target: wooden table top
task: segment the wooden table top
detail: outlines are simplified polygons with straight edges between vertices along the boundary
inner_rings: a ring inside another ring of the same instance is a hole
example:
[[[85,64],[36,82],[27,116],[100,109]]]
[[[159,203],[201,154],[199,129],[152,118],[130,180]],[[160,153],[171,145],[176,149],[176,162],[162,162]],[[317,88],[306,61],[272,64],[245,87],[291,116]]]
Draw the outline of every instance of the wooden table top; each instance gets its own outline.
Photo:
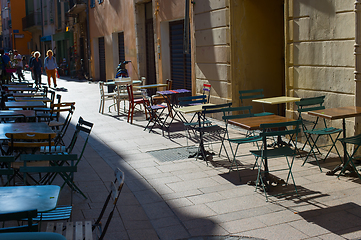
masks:
[[[1,123],[0,126],[0,139],[9,139],[4,135],[7,133],[24,133],[28,132],[43,133],[49,134],[54,132],[48,125],[47,123],[43,122],[27,122],[25,123]]]
[[[267,115],[265,116],[251,117],[247,118],[233,119],[228,121],[228,123],[238,126],[247,130],[256,130],[260,129],[260,125],[262,124],[275,123],[286,122],[295,121],[294,119],[288,118],[282,116],[276,115]]]
[[[40,107],[44,107],[47,105],[44,102],[40,101],[23,101],[19,102],[5,102],[5,107],[8,108],[29,108]]]
[[[7,116],[18,116],[16,115],[24,116],[28,118],[33,117],[35,117],[35,111],[33,110],[0,110],[0,117]]]
[[[8,87],[8,90],[11,91],[17,91],[21,92],[26,91],[34,92],[38,90],[36,88],[22,87]]]
[[[12,94],[14,98],[15,97],[38,97],[45,96],[45,93],[41,92],[31,92],[29,93],[14,93]]]
[[[115,82],[123,82],[120,80],[114,80],[116,81],[112,81],[104,82],[104,85],[115,85]],[[133,85],[134,84],[139,84],[143,82],[140,80],[132,80]],[[127,82],[129,81],[124,81]]]
[[[186,114],[199,112],[203,110],[202,107],[204,106],[208,106],[213,105],[215,104],[208,103],[207,104],[203,104],[188,106],[183,107],[179,108],[176,108],[173,110]]]
[[[259,99],[255,99],[251,101],[256,102],[268,104],[272,104],[272,105],[284,103],[300,101],[301,98],[293,97],[282,96],[278,97],[266,98]]]
[[[165,84],[153,84],[149,85],[146,85],[134,86],[134,88],[141,89],[148,89],[162,87],[166,87],[169,85]]]
[[[12,84],[4,84],[1,86],[6,87],[31,87],[34,85],[30,83],[14,83]]]
[[[315,116],[324,118],[332,120],[338,119],[342,119],[347,118],[359,116],[361,115],[361,107],[351,106],[347,106],[349,107],[344,107],[332,108],[320,110],[313,111],[309,111],[308,114]]]
[[[43,97],[39,96],[40,97],[15,97],[15,101],[17,102],[26,101],[31,101],[31,102],[35,101],[50,102],[51,102],[51,99],[47,97]]]
[[[56,208],[60,191],[60,187],[55,185],[38,185],[36,186],[24,186],[4,187],[0,187],[0,212],[3,213],[29,210],[36,209],[40,212],[46,212],[52,210]]]
[[[157,91],[158,94],[165,95],[180,94],[186,93],[190,93],[192,91],[185,89],[175,89],[173,90],[167,90],[161,91]]]

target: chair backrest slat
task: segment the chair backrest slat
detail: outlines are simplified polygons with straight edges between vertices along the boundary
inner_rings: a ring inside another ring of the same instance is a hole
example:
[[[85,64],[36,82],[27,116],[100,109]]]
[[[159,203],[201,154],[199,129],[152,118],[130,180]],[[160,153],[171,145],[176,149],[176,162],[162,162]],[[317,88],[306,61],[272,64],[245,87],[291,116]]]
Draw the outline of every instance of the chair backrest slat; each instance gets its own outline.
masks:
[[[202,106],[203,111],[201,112],[204,114],[208,114],[222,112],[222,108],[227,108],[231,106],[233,104],[230,102],[228,103],[212,105]]]

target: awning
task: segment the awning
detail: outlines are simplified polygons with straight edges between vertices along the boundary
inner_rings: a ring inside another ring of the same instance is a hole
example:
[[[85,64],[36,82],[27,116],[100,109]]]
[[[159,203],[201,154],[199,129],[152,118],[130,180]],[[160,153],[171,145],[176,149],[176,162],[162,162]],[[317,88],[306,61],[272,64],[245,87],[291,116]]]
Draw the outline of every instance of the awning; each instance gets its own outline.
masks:
[[[51,35],[46,36],[42,37],[41,38],[41,42],[50,41],[51,41]]]
[[[57,33],[53,35],[53,40],[56,41],[71,40],[73,40],[73,32],[71,31],[67,31],[69,32],[63,32]]]

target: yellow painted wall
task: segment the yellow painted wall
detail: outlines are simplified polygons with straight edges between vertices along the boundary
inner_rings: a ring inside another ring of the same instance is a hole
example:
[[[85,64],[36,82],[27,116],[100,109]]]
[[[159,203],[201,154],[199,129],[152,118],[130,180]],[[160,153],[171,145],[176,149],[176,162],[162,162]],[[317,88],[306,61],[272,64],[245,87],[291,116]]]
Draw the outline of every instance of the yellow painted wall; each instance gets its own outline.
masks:
[[[284,17],[283,8],[283,0],[259,0],[255,1],[251,0],[230,0],[231,18],[231,58],[232,100],[234,105],[239,102],[239,90],[264,89],[264,93],[265,97],[270,97],[285,95],[284,68],[284,28],[283,21]],[[262,110],[261,105],[248,101],[245,105],[253,105],[255,113]],[[265,106],[266,110],[276,113],[276,106]]]
[[[192,6],[192,20],[194,32],[191,36],[194,36],[193,43],[193,50],[195,55],[194,59],[195,85],[193,88],[193,94],[202,94],[203,84],[212,84],[210,102],[215,104],[228,102],[231,101],[232,95],[230,89],[232,80],[229,73],[230,67],[230,54],[231,50],[230,45],[230,34],[229,5],[229,1],[225,0],[211,0],[207,1],[197,1]]]
[[[295,95],[301,97],[309,97],[325,95],[325,104],[326,108],[346,106],[351,106],[355,105],[355,94],[356,84],[354,80],[355,62],[354,50],[355,38],[355,23],[354,0],[345,0],[341,1],[331,0],[305,1],[301,0],[288,0],[287,42],[287,59],[288,79],[289,85],[293,87]],[[349,136],[354,134],[354,118],[348,118],[346,121],[348,130],[347,135]],[[330,124],[337,127],[341,127],[341,121],[334,121]]]
[[[25,1],[23,1],[11,0],[10,4],[11,4],[12,27],[12,30],[19,30],[19,34],[24,34],[24,38],[14,38],[14,35],[13,38],[13,48],[16,48],[21,55],[26,55],[30,54],[30,50],[28,48],[28,41],[29,43],[32,37],[32,36],[30,32],[25,31],[21,30],[23,29],[22,22],[22,18],[26,16],[25,7]]]
[[[89,17],[91,45],[92,58],[92,75],[94,76],[95,68],[98,64],[98,59],[96,58],[97,54],[93,52],[98,50],[94,48],[94,39],[101,37],[105,38],[106,73],[107,79],[114,79],[116,67],[119,63],[115,53],[118,48],[114,44],[118,32],[124,32],[125,55],[126,59],[132,61],[133,66],[128,63],[127,67],[130,75],[133,79],[137,79],[134,69],[137,69],[137,56],[136,45],[134,7],[133,0],[123,0],[121,1],[112,0],[106,1],[99,5],[98,1],[95,1],[95,8],[90,8]]]

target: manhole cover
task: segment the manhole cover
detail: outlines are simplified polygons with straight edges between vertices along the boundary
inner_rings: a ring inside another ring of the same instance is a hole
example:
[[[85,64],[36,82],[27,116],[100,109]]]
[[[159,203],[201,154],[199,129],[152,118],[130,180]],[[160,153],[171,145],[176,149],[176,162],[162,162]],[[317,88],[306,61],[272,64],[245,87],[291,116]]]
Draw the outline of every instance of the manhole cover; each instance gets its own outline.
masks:
[[[198,149],[198,147],[196,146],[191,146],[187,147],[183,147],[166,149],[165,149],[153,151],[146,152],[150,154],[158,160],[162,162],[173,161],[188,159],[189,156],[195,153]]]

